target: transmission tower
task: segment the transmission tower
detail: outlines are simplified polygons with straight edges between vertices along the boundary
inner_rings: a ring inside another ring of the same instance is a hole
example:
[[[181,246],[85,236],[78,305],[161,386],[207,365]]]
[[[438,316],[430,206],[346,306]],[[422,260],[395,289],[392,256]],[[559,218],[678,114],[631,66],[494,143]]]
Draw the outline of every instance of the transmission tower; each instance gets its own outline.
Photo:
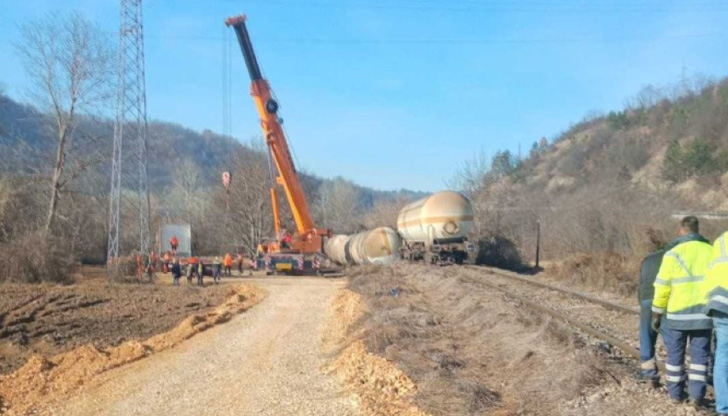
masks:
[[[151,249],[150,210],[147,165],[147,125],[142,11],[142,0],[121,0],[118,60],[118,86],[112,160],[112,175],[110,199],[108,244],[108,260],[112,262],[118,258],[120,253],[120,206],[122,178],[122,150],[125,139],[136,141],[134,156],[138,164],[138,205],[140,233],[139,250],[143,256],[148,255]]]

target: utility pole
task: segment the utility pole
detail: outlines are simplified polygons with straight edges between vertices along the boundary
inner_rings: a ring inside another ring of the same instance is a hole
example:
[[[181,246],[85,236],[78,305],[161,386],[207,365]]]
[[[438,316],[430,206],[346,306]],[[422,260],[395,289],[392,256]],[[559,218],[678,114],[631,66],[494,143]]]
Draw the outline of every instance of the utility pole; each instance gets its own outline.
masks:
[[[151,247],[150,208],[147,165],[147,126],[142,9],[142,0],[121,0],[118,60],[118,85],[112,159],[112,176],[110,198],[108,246],[107,261],[111,264],[116,264],[120,251],[120,208],[122,168],[122,151],[124,138],[136,141],[135,154],[138,164],[138,206],[140,233],[139,246],[140,254],[144,257],[149,255]]]
[[[539,267],[540,255],[540,251],[541,229],[541,221],[537,219],[537,228],[536,243],[535,264],[535,268],[538,269]]]

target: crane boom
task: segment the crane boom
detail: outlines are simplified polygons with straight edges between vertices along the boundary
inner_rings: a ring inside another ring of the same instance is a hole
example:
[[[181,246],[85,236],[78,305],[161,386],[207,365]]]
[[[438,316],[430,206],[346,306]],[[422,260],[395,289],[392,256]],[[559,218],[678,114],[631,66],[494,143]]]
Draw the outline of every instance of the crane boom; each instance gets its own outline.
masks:
[[[290,207],[300,240],[298,248],[304,252],[316,252],[321,251],[321,236],[328,235],[328,230],[319,230],[315,228],[303,190],[300,182],[282,126],[277,113],[279,106],[277,102],[273,97],[269,83],[263,77],[245,24],[246,18],[244,14],[226,19],[225,24],[234,29],[238,40],[251,81],[251,94],[258,112],[265,140],[274,161],[278,173],[277,182],[283,186]],[[275,199],[275,189],[271,188],[271,195],[273,200],[274,216],[278,216],[277,203]]]

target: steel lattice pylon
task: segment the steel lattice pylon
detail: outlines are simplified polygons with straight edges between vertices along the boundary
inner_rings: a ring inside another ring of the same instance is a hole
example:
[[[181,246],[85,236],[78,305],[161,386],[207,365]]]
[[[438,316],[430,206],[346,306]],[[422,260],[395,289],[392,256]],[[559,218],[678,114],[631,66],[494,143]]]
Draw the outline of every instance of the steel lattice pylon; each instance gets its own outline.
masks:
[[[112,174],[110,198],[108,246],[108,262],[114,264],[120,253],[120,205],[122,181],[122,151],[124,139],[131,139],[137,142],[135,156],[139,163],[138,178],[138,200],[140,235],[139,251],[144,256],[149,255],[151,248],[150,211],[147,166],[147,125],[142,14],[142,0],[121,0],[118,63],[118,87],[112,159]]]

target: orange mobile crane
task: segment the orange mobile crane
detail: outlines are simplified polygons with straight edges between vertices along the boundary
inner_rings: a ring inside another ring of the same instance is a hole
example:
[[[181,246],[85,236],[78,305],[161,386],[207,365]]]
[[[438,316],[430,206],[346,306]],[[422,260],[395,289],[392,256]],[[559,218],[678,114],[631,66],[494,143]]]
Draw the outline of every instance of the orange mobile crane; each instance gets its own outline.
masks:
[[[277,114],[279,105],[272,95],[270,86],[261,73],[245,22],[246,16],[240,15],[226,19],[224,23],[235,31],[251,81],[251,93],[259,115],[264,137],[271,157],[275,164],[277,172],[276,183],[283,187],[297,229],[291,242],[289,249],[278,254],[278,258],[296,254],[302,255],[306,264],[305,268],[316,268],[318,263],[314,257],[323,253],[323,237],[331,235],[329,230],[315,228],[299,178],[297,174],[280,120]],[[280,236],[280,220],[275,183],[271,185],[270,192],[276,235]],[[302,271],[305,265],[301,264],[297,268]],[[271,259],[267,259],[265,264],[270,265]],[[275,257],[273,252],[266,255]]]

